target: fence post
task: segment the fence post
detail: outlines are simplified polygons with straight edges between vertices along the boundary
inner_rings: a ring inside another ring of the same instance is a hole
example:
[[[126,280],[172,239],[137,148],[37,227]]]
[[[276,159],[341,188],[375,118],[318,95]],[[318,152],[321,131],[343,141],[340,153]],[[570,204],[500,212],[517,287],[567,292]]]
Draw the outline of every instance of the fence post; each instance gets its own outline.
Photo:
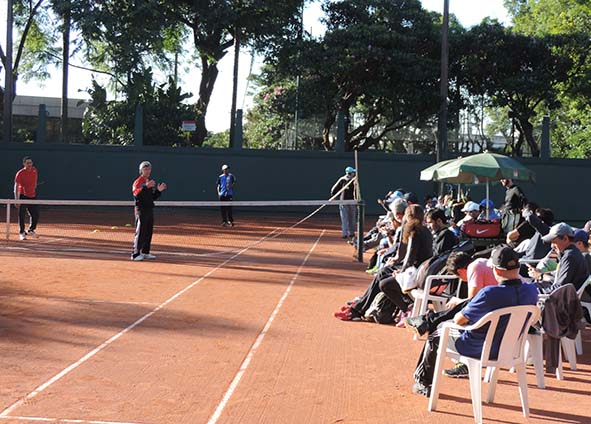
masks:
[[[363,263],[364,243],[364,218],[365,206],[363,200],[359,200],[357,207],[358,218],[357,221],[357,258],[358,262]]]
[[[47,110],[45,104],[39,104],[38,117],[37,131],[36,138],[36,143],[46,143],[46,137],[47,127],[46,123],[47,119]]]
[[[137,104],[135,112],[134,129],[133,133],[134,145],[137,146],[143,146],[143,105]]]
[[[11,202],[9,199],[6,205],[7,210],[6,211],[6,240],[9,240],[10,235],[10,231],[11,211]]]

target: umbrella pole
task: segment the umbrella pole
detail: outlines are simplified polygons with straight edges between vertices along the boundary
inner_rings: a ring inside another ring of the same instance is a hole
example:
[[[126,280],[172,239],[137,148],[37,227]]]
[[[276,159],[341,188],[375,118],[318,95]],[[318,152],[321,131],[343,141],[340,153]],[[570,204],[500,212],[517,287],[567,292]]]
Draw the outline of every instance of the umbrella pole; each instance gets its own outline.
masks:
[[[486,178],[486,217],[488,221],[490,217],[489,210],[489,178]]]

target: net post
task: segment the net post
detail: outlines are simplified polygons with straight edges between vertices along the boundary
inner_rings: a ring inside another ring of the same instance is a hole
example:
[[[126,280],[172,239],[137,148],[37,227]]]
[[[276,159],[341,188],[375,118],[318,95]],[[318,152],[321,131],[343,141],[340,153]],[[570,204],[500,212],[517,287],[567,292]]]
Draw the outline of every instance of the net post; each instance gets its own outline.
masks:
[[[363,200],[359,200],[357,206],[357,213],[358,217],[357,222],[357,258],[358,262],[363,263],[364,243],[364,218],[365,206]]]
[[[9,240],[10,232],[10,225],[11,215],[10,217],[11,211],[11,202],[9,199],[8,202],[6,204],[6,238],[7,242]]]

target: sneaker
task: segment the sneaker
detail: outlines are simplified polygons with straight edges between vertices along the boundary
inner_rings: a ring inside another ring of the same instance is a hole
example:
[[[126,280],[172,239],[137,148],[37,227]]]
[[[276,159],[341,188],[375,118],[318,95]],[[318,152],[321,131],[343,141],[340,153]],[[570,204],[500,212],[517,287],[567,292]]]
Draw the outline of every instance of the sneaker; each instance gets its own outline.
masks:
[[[221,224],[221,226],[225,226],[224,227],[228,225],[229,224],[225,221],[224,220]]]
[[[426,397],[430,397],[430,395],[431,387],[419,382],[415,382],[413,385],[412,389],[413,393],[421,395]]]
[[[34,230],[29,230],[27,233],[28,236],[32,236],[31,237],[36,239],[40,237],[39,236]]]
[[[142,254],[140,254],[136,256],[132,256],[131,259],[134,261],[143,261],[145,258],[146,257]]]
[[[232,227],[234,227],[234,222],[229,222],[229,225]]]
[[[20,233],[19,235],[19,239],[22,240],[26,240],[26,233]]]
[[[148,253],[144,253],[144,255],[143,253],[144,259],[149,259],[151,260],[156,259],[156,256]]]
[[[412,317],[406,317],[406,328],[407,328],[415,332],[419,337],[424,335],[428,330],[428,324],[424,317],[425,316],[416,316]]]
[[[468,367],[464,364],[460,362],[453,367],[454,368],[444,370],[444,374],[447,376],[457,378],[464,378],[469,376],[469,374]]]
[[[374,274],[379,270],[379,266],[377,265],[372,268],[367,269],[365,272],[369,274]]]

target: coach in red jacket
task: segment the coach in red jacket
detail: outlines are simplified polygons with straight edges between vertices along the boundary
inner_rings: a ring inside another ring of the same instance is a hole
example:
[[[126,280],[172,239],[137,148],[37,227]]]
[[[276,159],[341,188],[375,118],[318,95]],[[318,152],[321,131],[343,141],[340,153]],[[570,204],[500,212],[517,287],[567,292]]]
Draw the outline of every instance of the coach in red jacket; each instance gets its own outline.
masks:
[[[156,259],[155,255],[150,254],[151,242],[153,231],[154,216],[153,216],[154,200],[160,197],[162,191],[166,190],[167,186],[164,182],[157,185],[155,181],[150,178],[152,167],[150,162],[144,161],[139,166],[139,171],[140,175],[133,183],[132,190],[135,201],[135,221],[136,227],[133,251],[131,259],[135,261],[141,261],[145,259]]]
[[[23,158],[23,167],[15,174],[14,194],[15,200],[27,200],[36,199],[37,194],[36,190],[38,182],[38,173],[36,167],[33,166],[33,160],[27,156]],[[15,206],[19,209],[19,236],[20,240],[24,240],[29,236],[33,238],[39,238],[35,231],[39,220],[39,205],[20,205],[16,202]],[[30,217],[29,228],[25,232],[25,222],[27,211]]]

